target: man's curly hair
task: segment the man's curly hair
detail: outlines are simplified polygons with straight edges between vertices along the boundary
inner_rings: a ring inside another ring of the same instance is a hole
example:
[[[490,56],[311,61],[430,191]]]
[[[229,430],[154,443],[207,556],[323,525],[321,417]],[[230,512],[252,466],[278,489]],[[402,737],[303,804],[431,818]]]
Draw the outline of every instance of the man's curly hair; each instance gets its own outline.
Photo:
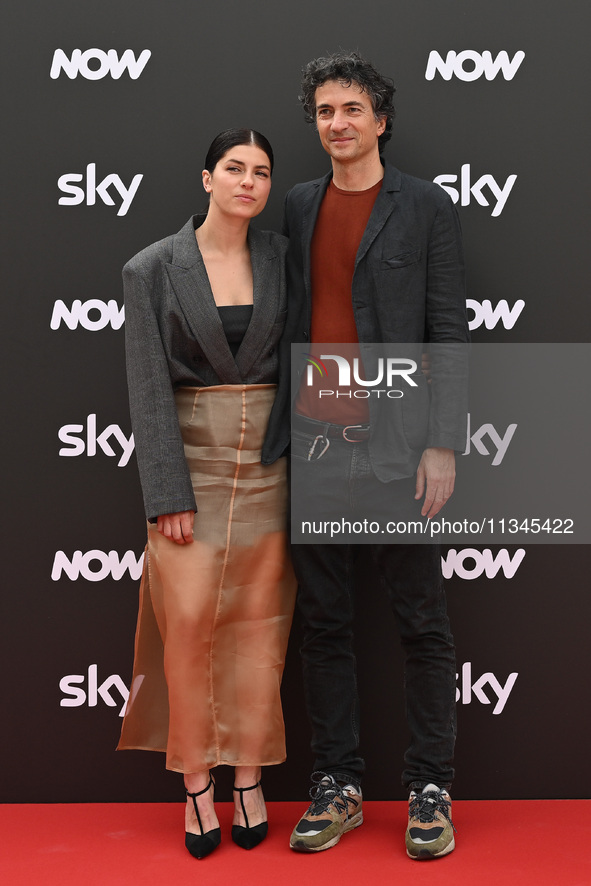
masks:
[[[313,60],[304,67],[301,88],[302,94],[298,97],[304,108],[307,122],[316,123],[316,107],[315,96],[316,90],[326,82],[333,80],[349,86],[353,83],[357,84],[370,98],[376,120],[386,116],[386,124],[384,132],[377,138],[380,154],[392,134],[392,125],[395,114],[393,99],[395,88],[392,80],[381,75],[372,64],[364,59],[357,53],[340,51],[327,57],[321,57]]]

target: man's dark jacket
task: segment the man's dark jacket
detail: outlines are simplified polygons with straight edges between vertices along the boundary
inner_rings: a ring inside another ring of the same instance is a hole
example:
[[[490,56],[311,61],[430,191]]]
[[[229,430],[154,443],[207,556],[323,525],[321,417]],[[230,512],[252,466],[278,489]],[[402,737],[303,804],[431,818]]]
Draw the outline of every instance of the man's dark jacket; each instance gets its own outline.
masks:
[[[395,409],[379,409],[377,399],[370,398],[370,454],[375,474],[384,481],[413,475],[424,447],[436,446],[462,450],[465,445],[465,345],[454,350],[452,343],[469,342],[464,276],[464,263],[459,220],[451,199],[440,186],[405,174],[385,163],[384,179],[357,252],[352,287],[353,312],[360,342],[424,343],[451,343],[441,350],[449,351],[444,361],[431,367],[432,383],[429,387],[421,374],[426,419],[419,438],[407,439],[404,432],[404,416]],[[262,452],[262,463],[272,463],[288,447],[290,432],[290,343],[310,341],[312,299],[310,261],[312,236],[321,203],[332,176],[331,172],[321,179],[297,185],[286,196],[284,231],[290,240],[287,256],[288,317],[281,347],[279,387]]]

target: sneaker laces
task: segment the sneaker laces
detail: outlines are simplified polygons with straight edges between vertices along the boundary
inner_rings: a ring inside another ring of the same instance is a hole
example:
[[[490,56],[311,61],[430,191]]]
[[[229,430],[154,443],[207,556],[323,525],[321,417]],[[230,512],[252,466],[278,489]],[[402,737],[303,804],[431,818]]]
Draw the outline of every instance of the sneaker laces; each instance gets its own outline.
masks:
[[[339,785],[335,780],[332,775],[319,771],[312,773],[311,779],[313,784],[309,791],[309,795],[313,801],[308,810],[310,814],[317,815],[326,811],[332,803],[339,813],[345,812],[348,819],[349,817],[349,811],[348,804],[350,803],[357,807],[359,802],[344,793],[344,788]]]
[[[451,825],[453,830],[457,833],[450,816],[451,801],[440,789],[437,791],[430,791],[423,793],[416,794],[411,797],[409,805],[409,816],[412,818],[417,818],[420,823],[430,823],[434,821],[436,812],[440,812],[447,820]]]

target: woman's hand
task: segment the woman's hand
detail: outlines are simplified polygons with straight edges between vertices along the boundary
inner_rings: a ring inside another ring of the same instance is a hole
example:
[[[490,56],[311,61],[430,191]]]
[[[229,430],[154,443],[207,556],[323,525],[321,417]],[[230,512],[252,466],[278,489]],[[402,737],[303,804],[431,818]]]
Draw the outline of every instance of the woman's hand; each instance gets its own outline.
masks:
[[[194,511],[190,510],[176,513],[161,515],[157,517],[157,529],[163,536],[170,539],[178,544],[188,544],[193,542],[193,537]]]

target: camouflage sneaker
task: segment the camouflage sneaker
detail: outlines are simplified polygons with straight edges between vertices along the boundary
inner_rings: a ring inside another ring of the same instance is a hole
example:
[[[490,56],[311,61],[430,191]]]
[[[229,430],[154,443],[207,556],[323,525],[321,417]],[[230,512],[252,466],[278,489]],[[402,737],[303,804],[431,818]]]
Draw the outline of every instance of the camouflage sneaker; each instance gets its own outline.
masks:
[[[454,833],[455,829],[451,820],[451,799],[447,791],[439,788],[432,784],[428,784],[421,793],[411,792],[409,800],[409,816],[408,825],[405,837],[407,854],[413,860],[425,860],[443,856],[451,852],[455,847]]]
[[[337,844],[343,834],[363,824],[362,799],[360,790],[351,784],[341,787],[332,776],[321,772],[314,772],[312,776],[313,786],[310,790],[311,804],[296,826],[290,838],[290,848],[300,852],[316,852],[328,849]]]

